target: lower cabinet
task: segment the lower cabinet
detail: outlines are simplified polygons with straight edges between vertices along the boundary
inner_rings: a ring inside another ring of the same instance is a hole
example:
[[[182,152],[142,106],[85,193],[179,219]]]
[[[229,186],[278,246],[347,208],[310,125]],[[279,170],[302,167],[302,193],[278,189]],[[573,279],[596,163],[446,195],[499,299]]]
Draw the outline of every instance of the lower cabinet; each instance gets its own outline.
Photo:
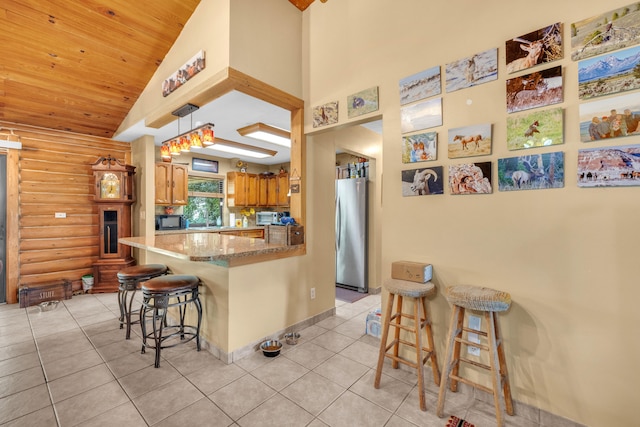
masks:
[[[242,229],[238,230],[230,230],[220,231],[220,234],[228,235],[232,235],[242,237],[257,238],[264,239],[264,229],[255,229],[245,230]]]

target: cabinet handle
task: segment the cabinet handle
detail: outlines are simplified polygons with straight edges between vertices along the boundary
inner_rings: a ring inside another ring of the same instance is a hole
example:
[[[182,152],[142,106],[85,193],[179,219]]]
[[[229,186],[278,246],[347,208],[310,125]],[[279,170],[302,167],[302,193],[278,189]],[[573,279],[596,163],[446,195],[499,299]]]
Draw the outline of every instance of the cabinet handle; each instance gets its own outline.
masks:
[[[168,189],[170,186],[170,182],[171,181],[167,180],[167,185],[166,185]]]

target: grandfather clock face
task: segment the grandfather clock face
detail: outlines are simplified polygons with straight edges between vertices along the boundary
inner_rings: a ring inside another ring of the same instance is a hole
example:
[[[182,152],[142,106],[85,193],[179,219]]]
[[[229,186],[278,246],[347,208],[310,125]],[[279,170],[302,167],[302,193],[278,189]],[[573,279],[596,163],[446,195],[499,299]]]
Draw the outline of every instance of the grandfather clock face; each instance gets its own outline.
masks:
[[[114,173],[108,172],[103,174],[100,183],[100,199],[119,199],[121,196],[121,181],[118,175]]]

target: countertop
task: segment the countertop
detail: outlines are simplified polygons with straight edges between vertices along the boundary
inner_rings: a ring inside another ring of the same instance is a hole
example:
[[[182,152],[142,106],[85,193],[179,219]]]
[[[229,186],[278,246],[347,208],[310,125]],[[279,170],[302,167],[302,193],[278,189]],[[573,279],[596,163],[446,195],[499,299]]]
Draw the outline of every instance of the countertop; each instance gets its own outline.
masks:
[[[264,239],[233,236],[210,231],[180,230],[183,232],[174,232],[152,236],[138,237],[125,237],[120,239],[119,243],[185,260],[199,262],[206,262],[226,267],[231,267],[303,254],[305,250],[304,245],[287,246],[275,243],[266,243]],[[230,231],[235,228],[226,228]],[[246,227],[238,230],[247,230]]]

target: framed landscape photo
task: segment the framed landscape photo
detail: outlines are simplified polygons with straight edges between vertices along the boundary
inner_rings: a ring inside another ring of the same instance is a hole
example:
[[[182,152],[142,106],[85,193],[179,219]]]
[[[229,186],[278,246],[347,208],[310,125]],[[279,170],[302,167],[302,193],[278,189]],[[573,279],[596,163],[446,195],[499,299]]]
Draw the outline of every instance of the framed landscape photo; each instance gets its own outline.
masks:
[[[505,45],[507,72],[512,73],[527,69],[539,64],[546,63],[562,59],[563,55],[562,32],[562,27],[561,23],[556,23],[529,33],[506,41]]]
[[[502,159],[498,159],[498,174],[499,180],[498,185],[499,191],[514,191],[539,189],[560,188],[564,187],[564,152],[555,152],[553,153],[534,154]]]
[[[640,186],[640,145],[634,145],[605,147],[579,150],[578,155],[578,160],[577,175],[578,187],[603,187],[626,186]]]
[[[437,159],[437,132],[426,132],[402,137],[403,142],[402,161],[404,163],[411,163],[427,161],[432,161]]]
[[[408,170],[402,170],[402,195],[406,197],[409,196],[417,196],[443,194],[443,166],[432,166],[434,167]]]
[[[400,80],[399,85],[400,104],[403,105],[418,101],[441,93],[441,66],[436,66],[407,77]]]
[[[564,144],[563,123],[563,108],[551,108],[553,109],[539,110],[518,115],[512,115],[507,117],[507,148],[510,150],[516,150],[555,145]]]
[[[450,129],[448,133],[448,158],[456,158],[489,155],[492,151],[492,124],[480,124]]]
[[[456,195],[481,194],[491,194],[492,190],[491,177],[492,177],[491,168],[491,162],[483,162],[479,163],[472,163],[453,165],[449,165],[449,185],[451,194]]]
[[[578,94],[579,98],[584,100],[596,97],[602,96],[639,89],[640,85],[640,46],[636,46],[631,48],[613,52],[605,55],[580,61],[578,67],[578,86],[579,90]]]
[[[414,104],[401,107],[401,131],[403,134],[421,130],[442,125],[442,97],[437,97],[439,98],[432,99]]]

